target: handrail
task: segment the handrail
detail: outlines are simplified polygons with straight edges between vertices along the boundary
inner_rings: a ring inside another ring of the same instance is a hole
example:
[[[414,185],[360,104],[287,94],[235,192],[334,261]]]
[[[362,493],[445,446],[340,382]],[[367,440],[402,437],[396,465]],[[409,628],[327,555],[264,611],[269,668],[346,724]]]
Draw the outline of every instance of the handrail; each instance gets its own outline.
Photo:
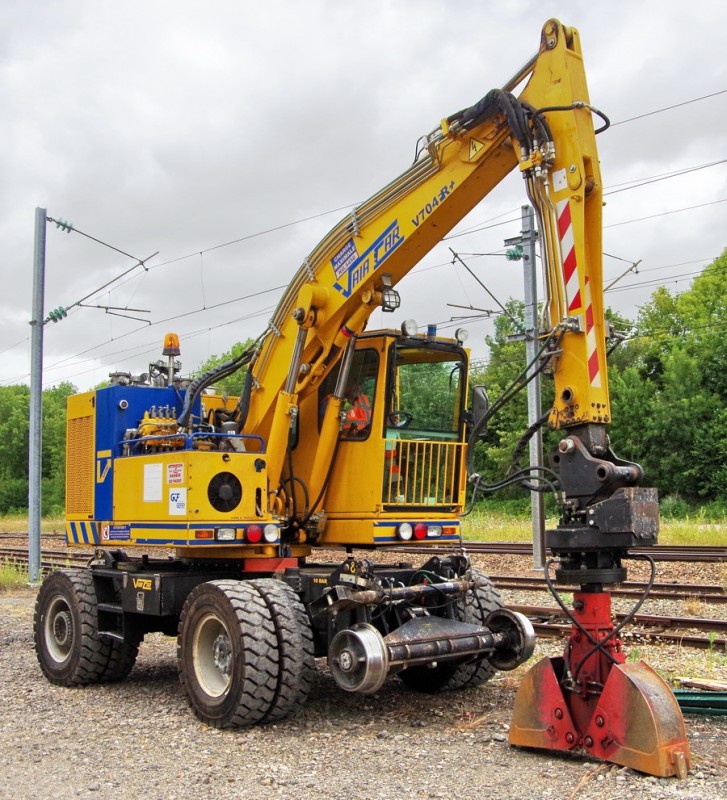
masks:
[[[174,433],[144,436],[139,438],[123,440],[117,444],[121,451],[121,457],[125,457],[124,450],[143,443],[161,442],[172,440],[184,440],[184,447],[174,447],[170,452],[177,450],[185,451],[194,450],[194,440],[216,438],[249,440],[257,442],[260,449],[252,452],[256,454],[265,454],[265,442],[261,436],[250,434],[237,434],[210,432],[197,432],[190,434],[179,432]],[[132,455],[130,452],[125,455]]]

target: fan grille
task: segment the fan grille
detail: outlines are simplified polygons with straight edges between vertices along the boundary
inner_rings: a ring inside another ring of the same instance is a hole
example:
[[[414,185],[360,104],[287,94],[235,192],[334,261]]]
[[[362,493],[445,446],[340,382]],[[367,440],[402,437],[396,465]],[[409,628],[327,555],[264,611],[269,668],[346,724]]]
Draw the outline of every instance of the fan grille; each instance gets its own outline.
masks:
[[[208,488],[208,498],[210,503],[215,510],[221,512],[229,512],[234,510],[240,503],[242,496],[242,486],[237,476],[229,472],[222,472],[215,475],[210,481]]]

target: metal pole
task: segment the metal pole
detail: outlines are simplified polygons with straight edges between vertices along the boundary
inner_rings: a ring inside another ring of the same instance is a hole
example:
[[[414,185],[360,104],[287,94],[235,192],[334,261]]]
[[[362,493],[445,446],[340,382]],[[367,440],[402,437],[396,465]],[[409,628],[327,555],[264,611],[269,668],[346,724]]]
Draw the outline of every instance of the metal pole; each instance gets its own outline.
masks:
[[[34,265],[33,272],[31,339],[30,407],[29,411],[29,485],[28,508],[29,530],[29,583],[34,586],[40,582],[41,574],[40,562],[41,556],[41,501],[42,497],[41,480],[42,452],[42,377],[44,310],[44,285],[46,238],[46,209],[36,207],[35,214]]]
[[[534,225],[534,211],[530,205],[521,207],[525,298],[526,352],[527,363],[531,363],[535,357],[538,347],[537,275],[535,245],[537,236]],[[533,569],[542,570],[545,564],[544,503],[544,495],[539,492],[531,492],[531,504],[533,551]],[[528,424],[531,425],[541,418],[541,382],[538,373],[528,385]],[[543,467],[543,459],[542,432],[539,428],[529,441],[530,467]],[[529,375],[534,372],[538,365],[532,365]]]

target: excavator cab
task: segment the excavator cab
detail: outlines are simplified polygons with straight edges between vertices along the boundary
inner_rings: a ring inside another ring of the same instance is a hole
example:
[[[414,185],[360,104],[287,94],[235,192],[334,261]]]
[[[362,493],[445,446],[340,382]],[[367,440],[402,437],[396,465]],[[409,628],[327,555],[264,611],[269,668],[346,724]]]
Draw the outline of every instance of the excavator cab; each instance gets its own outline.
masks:
[[[459,540],[459,518],[465,504],[465,480],[464,459],[468,353],[457,340],[437,338],[432,330],[423,335],[387,330],[361,334],[351,359],[344,395],[341,431],[334,467],[326,490],[325,515],[319,543],[368,546],[424,540],[453,541]],[[316,400],[319,427],[322,423],[323,413],[338,379],[338,370],[333,370],[319,386]],[[308,438],[305,426],[310,424],[310,412],[302,402],[299,441],[293,461],[304,465]]]

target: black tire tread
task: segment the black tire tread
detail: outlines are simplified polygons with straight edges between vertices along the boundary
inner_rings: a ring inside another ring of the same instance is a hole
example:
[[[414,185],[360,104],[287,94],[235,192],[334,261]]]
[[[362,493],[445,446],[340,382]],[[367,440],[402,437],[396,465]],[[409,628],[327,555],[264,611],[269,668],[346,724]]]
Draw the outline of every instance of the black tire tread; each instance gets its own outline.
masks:
[[[417,691],[428,693],[436,693],[444,691],[455,691],[481,685],[492,677],[497,671],[490,663],[485,654],[475,660],[462,663],[450,663],[444,662],[432,668],[424,666],[415,666],[404,670],[398,675],[408,687]],[[505,606],[499,591],[484,573],[473,569],[470,574],[480,582],[480,586],[457,601],[456,616],[459,620],[483,626],[490,612]]]
[[[85,569],[67,569],[54,572],[45,579],[37,596],[34,614],[34,637],[36,654],[44,675],[51,683],[62,686],[82,686],[101,682],[108,667],[111,651],[111,643],[98,637],[98,621],[96,593],[91,572]],[[74,618],[74,636],[80,635],[80,640],[73,645],[75,651],[65,666],[60,667],[46,659],[43,646],[44,628],[44,618],[49,600],[60,594],[65,597]]]
[[[305,703],[309,695],[315,670],[313,636],[308,616],[302,603],[291,587],[277,579],[256,579],[251,582],[266,603],[270,612],[275,626],[279,655],[279,671],[275,697],[262,722],[274,722],[284,719],[301,708]]]
[[[112,640],[108,664],[101,679],[102,681],[107,683],[123,681],[128,677],[135,664],[139,649],[139,641],[123,642],[116,640]]]
[[[177,651],[180,679],[195,714],[200,720],[211,726],[221,728],[234,728],[247,726],[260,722],[269,709],[275,697],[279,672],[277,638],[273,620],[266,604],[256,589],[245,582],[234,580],[216,580],[198,585],[188,597],[180,617]],[[182,633],[186,616],[201,594],[213,591],[223,594],[234,613],[244,651],[244,674],[241,688],[233,706],[225,715],[209,717],[197,703],[194,691],[184,670]]]

